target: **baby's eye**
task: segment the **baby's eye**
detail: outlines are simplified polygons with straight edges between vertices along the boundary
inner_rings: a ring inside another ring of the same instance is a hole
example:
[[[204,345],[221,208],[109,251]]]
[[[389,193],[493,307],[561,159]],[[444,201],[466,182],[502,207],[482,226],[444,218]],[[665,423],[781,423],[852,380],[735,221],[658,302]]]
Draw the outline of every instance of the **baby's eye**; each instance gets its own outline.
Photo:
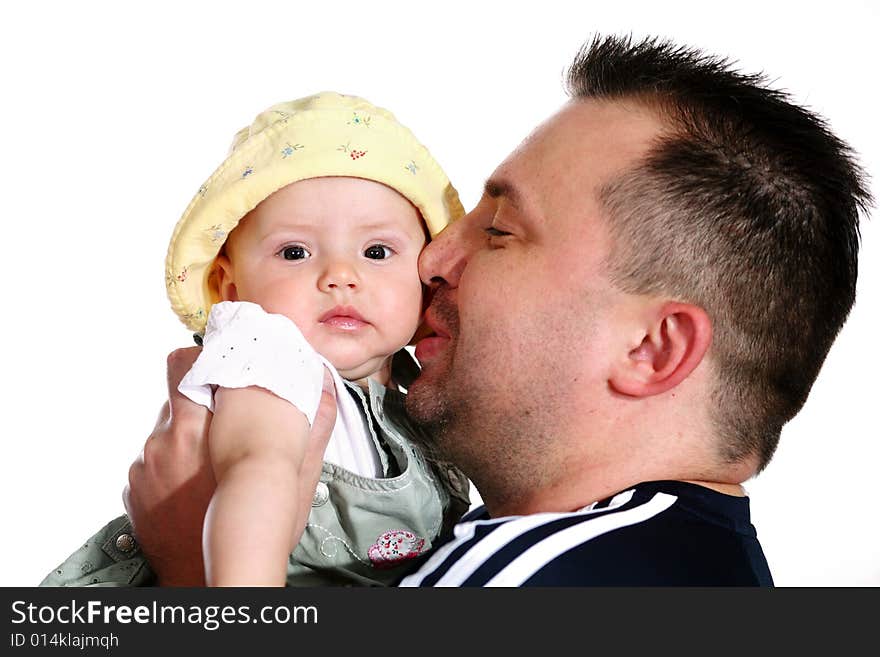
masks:
[[[308,258],[311,254],[302,245],[292,245],[283,248],[279,253],[285,260],[300,260]]]
[[[369,246],[365,251],[364,255],[366,258],[379,260],[388,258],[393,254],[389,247],[379,244]]]

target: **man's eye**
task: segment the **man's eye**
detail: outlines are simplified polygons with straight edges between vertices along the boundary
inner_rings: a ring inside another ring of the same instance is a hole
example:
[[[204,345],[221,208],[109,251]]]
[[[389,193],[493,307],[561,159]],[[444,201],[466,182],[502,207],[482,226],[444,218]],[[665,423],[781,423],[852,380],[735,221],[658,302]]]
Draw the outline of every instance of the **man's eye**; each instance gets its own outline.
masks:
[[[389,247],[379,244],[369,246],[365,251],[364,255],[366,258],[379,260],[388,258],[393,254]]]
[[[499,230],[492,226],[483,229],[486,234],[490,237],[501,237],[506,236],[511,234],[511,233]]]
[[[286,246],[280,251],[280,255],[286,260],[299,260],[307,258],[311,255],[303,246],[299,245]]]

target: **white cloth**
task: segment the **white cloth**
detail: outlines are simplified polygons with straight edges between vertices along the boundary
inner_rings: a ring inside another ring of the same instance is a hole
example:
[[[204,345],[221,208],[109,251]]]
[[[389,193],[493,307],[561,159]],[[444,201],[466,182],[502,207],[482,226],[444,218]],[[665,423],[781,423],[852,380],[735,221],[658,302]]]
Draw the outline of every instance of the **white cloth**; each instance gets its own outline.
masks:
[[[201,352],[191,369],[181,380],[178,390],[193,401],[213,411],[213,386],[232,388],[259,386],[292,403],[313,422],[321,397],[324,366],[331,372],[336,390],[337,419],[323,459],[364,477],[382,477],[382,471],[376,445],[366,430],[361,409],[351,396],[336,369],[310,346],[294,322],[284,315],[267,313],[257,304],[246,302],[220,302],[212,306],[208,319]]]

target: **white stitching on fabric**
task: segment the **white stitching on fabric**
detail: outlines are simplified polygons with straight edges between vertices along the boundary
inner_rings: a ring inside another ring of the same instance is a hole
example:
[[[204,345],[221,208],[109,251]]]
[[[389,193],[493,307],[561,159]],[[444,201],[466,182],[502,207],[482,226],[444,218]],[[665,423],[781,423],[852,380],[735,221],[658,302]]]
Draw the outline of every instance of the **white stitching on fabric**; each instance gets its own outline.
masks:
[[[314,528],[322,531],[328,535],[320,542],[319,547],[322,554],[328,558],[334,558],[338,552],[334,549],[331,553],[325,550],[325,546],[329,541],[334,540],[340,542],[352,556],[360,562],[366,565],[372,565],[371,562],[360,557],[348,543],[344,538],[334,535],[331,531],[320,525],[313,523],[307,523],[305,528]]]

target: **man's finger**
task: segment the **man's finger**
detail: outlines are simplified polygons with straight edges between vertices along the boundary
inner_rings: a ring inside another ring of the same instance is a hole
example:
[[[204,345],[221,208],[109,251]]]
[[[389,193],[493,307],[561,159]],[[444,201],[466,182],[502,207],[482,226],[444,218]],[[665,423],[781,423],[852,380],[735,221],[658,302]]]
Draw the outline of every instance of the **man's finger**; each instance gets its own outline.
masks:
[[[329,371],[325,367],[322,388],[322,394],[310,433],[307,457],[310,451],[317,451],[322,459],[336,420],[337,411],[336,398],[336,392],[332,377]]]
[[[177,349],[169,353],[167,360],[167,379],[169,398],[174,394],[178,394],[177,387],[185,374],[191,368],[201,351],[201,347],[190,347]]]
[[[170,420],[170,406],[168,401],[163,403],[163,404],[158,415],[156,422],[154,426],[153,433],[155,433]]]
[[[201,347],[191,347],[174,350],[167,356],[167,375],[168,397],[170,405],[170,412],[172,416],[184,411],[191,411],[198,412],[199,408],[206,414],[208,410],[179,393],[178,387],[181,380],[190,369],[201,351]]]
[[[314,488],[320,476],[321,466],[326,448],[336,420],[337,410],[334,384],[329,372],[325,367],[322,394],[318,409],[311,427],[301,469],[301,475],[306,483],[306,488],[310,489],[309,496],[314,492]]]
[[[295,539],[298,541],[307,521],[313,498],[322,470],[323,457],[336,420],[337,411],[335,389],[330,371],[325,368],[324,373],[322,394],[317,411],[308,435],[308,440],[299,473],[300,507],[297,511],[297,517],[295,525]]]

